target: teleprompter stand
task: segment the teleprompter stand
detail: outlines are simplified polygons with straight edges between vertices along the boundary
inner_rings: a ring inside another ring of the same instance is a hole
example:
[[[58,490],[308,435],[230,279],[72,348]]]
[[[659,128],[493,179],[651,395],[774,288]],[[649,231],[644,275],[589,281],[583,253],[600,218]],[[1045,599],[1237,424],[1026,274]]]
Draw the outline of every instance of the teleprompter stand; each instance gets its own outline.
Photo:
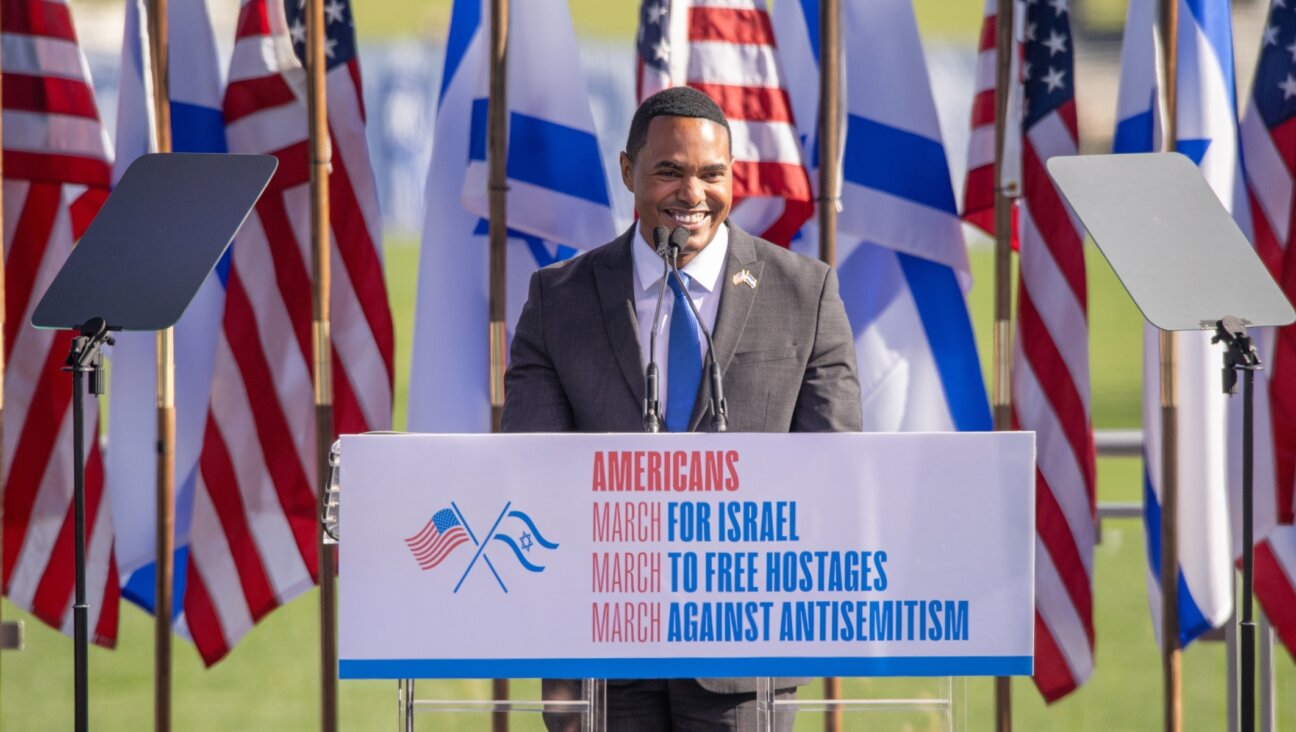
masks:
[[[75,601],[74,606],[74,662],[75,730],[88,731],[88,612],[85,574],[84,419],[81,393],[84,376],[89,373],[89,394],[104,394],[101,345],[112,342],[111,330],[157,331],[173,326],[217,263],[270,180],[278,162],[271,156],[241,155],[158,154],[141,157],[126,172],[34,310],[31,323],[36,327],[76,331],[64,369],[71,372],[73,384]]]
[[[1243,578],[1241,623],[1240,718],[1242,732],[1255,729],[1255,625],[1252,614],[1253,509],[1252,496],[1253,454],[1253,379],[1261,361],[1245,329],[1250,326],[1281,326],[1296,321],[1296,313],[1194,164],[1178,153],[1157,154],[1061,157],[1048,160],[1048,170],[1148,322],[1164,331],[1211,331],[1224,346],[1223,391],[1235,394],[1238,370],[1244,374],[1242,521]]]

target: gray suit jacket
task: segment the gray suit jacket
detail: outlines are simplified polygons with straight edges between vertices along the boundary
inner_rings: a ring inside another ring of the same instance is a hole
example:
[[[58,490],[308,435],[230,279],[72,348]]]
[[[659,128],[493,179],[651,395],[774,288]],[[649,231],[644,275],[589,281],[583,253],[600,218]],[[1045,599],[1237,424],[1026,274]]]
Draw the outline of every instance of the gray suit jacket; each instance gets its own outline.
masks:
[[[862,419],[853,337],[839,294],[836,274],[821,262],[799,256],[731,225],[725,274],[718,285],[722,292],[713,336],[717,361],[722,369],[730,432],[861,431]],[[544,268],[532,276],[528,298],[514,334],[505,380],[504,432],[641,432],[645,360],[638,341],[631,246],[645,246],[634,227],[612,242],[573,259]],[[710,430],[710,384],[703,378],[690,423],[691,430]],[[751,692],[756,688],[752,679],[698,679],[705,688],[720,693]],[[756,287],[732,279],[744,269],[756,279]],[[805,683],[804,679],[780,679],[779,687]]]

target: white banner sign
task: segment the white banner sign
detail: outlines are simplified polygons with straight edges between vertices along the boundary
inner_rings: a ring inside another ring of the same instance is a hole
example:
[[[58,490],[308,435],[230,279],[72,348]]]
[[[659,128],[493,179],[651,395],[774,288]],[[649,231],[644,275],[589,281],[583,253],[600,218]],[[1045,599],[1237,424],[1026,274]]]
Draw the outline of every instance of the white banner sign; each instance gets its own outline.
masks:
[[[1034,518],[1034,433],[932,434],[388,435],[342,437],[340,672],[342,678],[528,677],[593,678],[868,675],[1020,675],[1032,673]]]

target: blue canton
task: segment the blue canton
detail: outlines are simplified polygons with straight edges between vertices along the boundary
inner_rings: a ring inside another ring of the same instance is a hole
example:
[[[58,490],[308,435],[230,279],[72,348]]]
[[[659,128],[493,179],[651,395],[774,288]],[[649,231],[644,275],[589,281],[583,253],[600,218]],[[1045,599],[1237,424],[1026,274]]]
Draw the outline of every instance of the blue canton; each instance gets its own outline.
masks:
[[[354,59],[357,53],[353,19],[348,0],[324,0],[325,46],[326,70],[331,70]],[[299,60],[305,63],[306,46],[305,11],[305,0],[284,0],[287,21],[294,50]]]
[[[442,509],[435,514],[433,518],[433,522],[438,532],[443,533],[450,529],[460,524],[452,509]]]
[[[1272,129],[1292,117],[1296,110],[1296,11],[1287,4],[1293,0],[1274,0],[1271,7],[1256,72],[1252,92],[1255,104],[1268,128]]]
[[[1067,0],[1027,0],[1023,66],[1024,86],[1024,128],[1028,130],[1036,123],[1061,106],[1074,98],[1074,53],[1069,24]]]
[[[637,53],[645,66],[656,70],[664,74],[668,73],[669,45],[666,34],[667,19],[669,14],[669,0],[644,0],[641,9],[638,36],[636,40]]]

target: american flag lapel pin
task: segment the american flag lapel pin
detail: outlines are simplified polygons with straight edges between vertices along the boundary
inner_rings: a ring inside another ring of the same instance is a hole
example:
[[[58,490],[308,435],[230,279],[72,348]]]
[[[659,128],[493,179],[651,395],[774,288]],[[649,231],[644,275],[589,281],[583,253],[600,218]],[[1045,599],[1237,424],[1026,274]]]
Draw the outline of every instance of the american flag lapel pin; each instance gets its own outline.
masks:
[[[734,285],[744,284],[754,290],[759,282],[748,270],[744,269],[732,276],[731,280]]]

